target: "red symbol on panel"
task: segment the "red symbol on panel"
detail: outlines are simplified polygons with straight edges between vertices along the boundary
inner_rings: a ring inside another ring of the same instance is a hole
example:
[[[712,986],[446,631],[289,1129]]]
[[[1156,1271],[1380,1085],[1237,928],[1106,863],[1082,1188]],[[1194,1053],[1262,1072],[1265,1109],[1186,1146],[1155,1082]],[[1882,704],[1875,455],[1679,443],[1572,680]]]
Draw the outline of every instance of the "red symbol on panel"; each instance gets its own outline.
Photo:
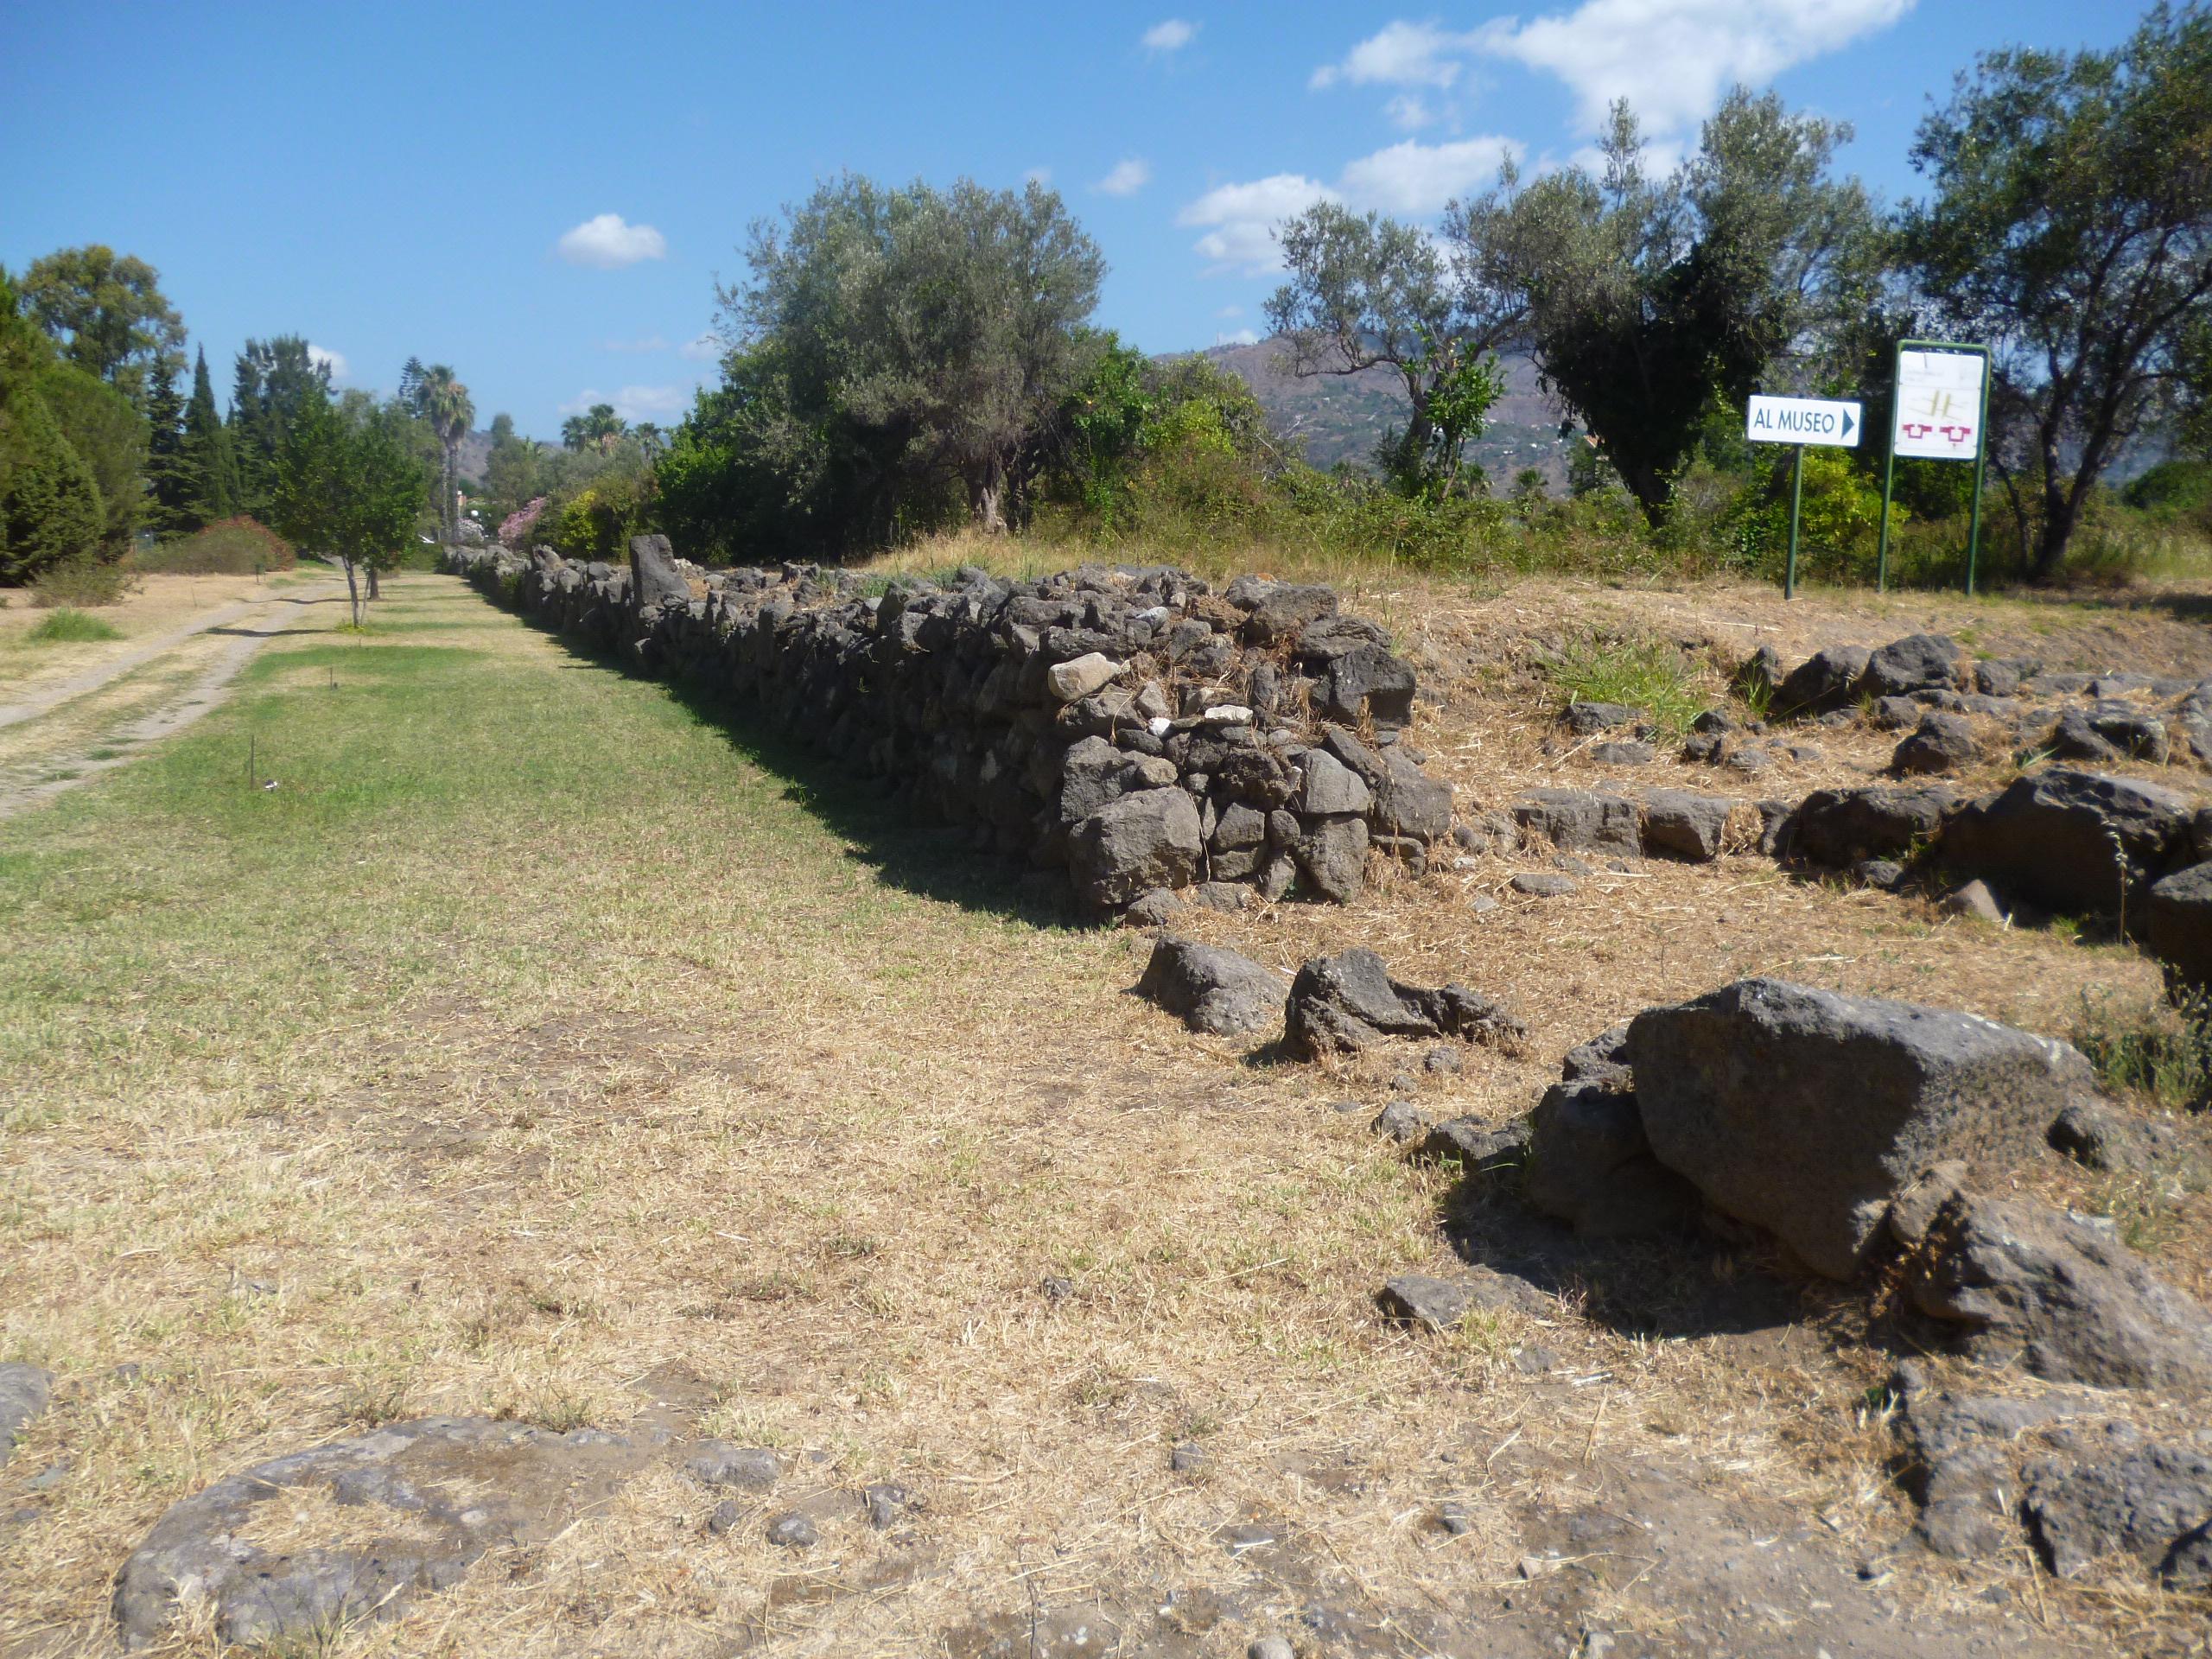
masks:
[[[1973,428],[1961,425],[1945,425],[1941,429],[1947,441],[1955,444],[1962,443],[1971,435]]]
[[[1929,424],[1907,422],[1903,423],[1902,429],[1908,438],[1917,439],[1924,436],[1935,429]]]

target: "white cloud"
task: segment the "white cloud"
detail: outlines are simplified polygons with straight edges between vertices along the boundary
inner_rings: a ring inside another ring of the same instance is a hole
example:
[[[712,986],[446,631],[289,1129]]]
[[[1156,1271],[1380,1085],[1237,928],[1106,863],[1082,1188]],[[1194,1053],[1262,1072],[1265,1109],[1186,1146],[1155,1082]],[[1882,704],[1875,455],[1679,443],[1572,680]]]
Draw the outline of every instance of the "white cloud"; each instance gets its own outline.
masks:
[[[1500,136],[1484,136],[1433,146],[1409,139],[1349,163],[1333,187],[1300,175],[1284,174],[1254,181],[1220,186],[1186,205],[1178,214],[1178,224],[1206,228],[1194,248],[1216,270],[1234,270],[1255,276],[1281,269],[1275,227],[1319,202],[1332,201],[1401,216],[1427,217],[1440,211],[1449,200],[1490,185],[1507,156],[1519,156],[1521,146]]]
[[[611,395],[593,388],[581,391],[575,398],[558,406],[563,415],[584,413],[596,404],[611,404],[623,419],[629,422],[647,421],[664,423],[682,417],[690,407],[695,390],[693,382],[664,385],[625,385]]]
[[[1255,181],[1221,186],[1186,205],[1177,215],[1178,225],[1210,227],[1194,245],[1199,253],[1218,268],[1238,268],[1249,275],[1262,274],[1281,268],[1274,227],[1319,201],[1337,200],[1336,193],[1319,182],[1299,175],[1281,174]]]
[[[1387,118],[1400,130],[1412,131],[1434,124],[1438,117],[1422,97],[1414,92],[1394,96],[1386,105],[1384,111]]]
[[[645,260],[664,257],[667,245],[662,232],[647,225],[629,226],[620,215],[610,213],[591,218],[564,233],[556,245],[562,257],[569,263],[604,270],[620,269]]]
[[[1128,158],[1117,164],[1093,187],[1099,193],[1118,197],[1126,197],[1135,194],[1151,181],[1153,174],[1150,163],[1141,158]]]
[[[1232,321],[1242,317],[1244,314],[1243,308],[1238,305],[1231,304],[1219,308],[1214,315],[1219,319],[1226,321]]]
[[[1155,54],[1171,54],[1188,45],[1198,32],[1198,25],[1181,19],[1167,19],[1146,30],[1141,38],[1141,43],[1147,52]]]
[[[340,353],[309,341],[307,349],[310,361],[327,365],[331,380],[335,383],[346,381],[349,372],[349,365],[346,359]]]
[[[652,353],[668,350],[670,343],[657,334],[630,340],[607,340],[601,342],[603,350],[621,353]]]
[[[1315,69],[1308,84],[1314,88],[1325,88],[1342,81],[1355,85],[1379,84],[1444,88],[1451,86],[1461,72],[1460,58],[1478,42],[1478,34],[1456,34],[1440,29],[1433,23],[1398,21],[1389,23],[1378,33],[1357,45],[1341,62]]]
[[[1573,92],[1582,127],[1598,131],[1612,99],[1626,98],[1648,131],[1667,133],[1689,126],[1712,112],[1730,85],[1761,85],[1792,67],[1892,25],[1910,10],[1916,0],[1586,0],[1572,11],[1531,19],[1504,18],[1486,26],[1473,37],[1483,52],[1556,74]]]
[[[1340,194],[1355,204],[1398,216],[1425,218],[1440,212],[1449,200],[1493,182],[1503,160],[1519,154],[1519,146],[1502,137],[1484,136],[1433,146],[1408,139],[1350,163],[1342,173]]]
[[[1049,187],[1052,177],[1052,170],[1048,165],[1030,168],[1023,175],[1025,183],[1032,183],[1043,187]]]
[[[1249,327],[1231,332],[1217,334],[1214,342],[1215,346],[1250,345],[1257,342],[1259,337],[1256,332]]]
[[[684,343],[679,349],[679,354],[686,359],[696,361],[716,361],[721,357],[726,346],[721,338],[709,330]]]

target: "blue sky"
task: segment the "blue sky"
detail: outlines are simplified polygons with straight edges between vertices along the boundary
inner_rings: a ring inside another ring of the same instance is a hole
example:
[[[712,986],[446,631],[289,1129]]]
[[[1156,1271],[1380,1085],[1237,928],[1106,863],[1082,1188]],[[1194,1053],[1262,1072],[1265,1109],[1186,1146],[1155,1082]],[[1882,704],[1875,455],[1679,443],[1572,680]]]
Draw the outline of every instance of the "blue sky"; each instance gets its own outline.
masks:
[[[539,436],[595,396],[638,417],[673,423],[712,365],[713,283],[741,276],[747,226],[846,168],[887,180],[1049,181],[1100,243],[1111,266],[1098,319],[1151,352],[1206,346],[1255,327],[1269,289],[1268,226],[1324,194],[1419,219],[1491,180],[1506,147],[1537,167],[1581,150],[1608,96],[1630,96],[1657,144],[1676,150],[1736,79],[1856,124],[1848,164],[1891,200],[1913,191],[1905,151],[1926,105],[1979,51],[2005,43],[2108,46],[2133,29],[2140,8],[2035,0],[1553,0],[1419,10],[1335,4],[1057,9],[1047,6],[519,4],[31,4],[9,0],[0,28],[0,261],[15,270],[55,247],[101,240],[155,264],[226,395],[231,358],[245,337],[299,332],[336,359],[344,383],[388,391],[410,353],[454,364],[486,421],[500,409]]]

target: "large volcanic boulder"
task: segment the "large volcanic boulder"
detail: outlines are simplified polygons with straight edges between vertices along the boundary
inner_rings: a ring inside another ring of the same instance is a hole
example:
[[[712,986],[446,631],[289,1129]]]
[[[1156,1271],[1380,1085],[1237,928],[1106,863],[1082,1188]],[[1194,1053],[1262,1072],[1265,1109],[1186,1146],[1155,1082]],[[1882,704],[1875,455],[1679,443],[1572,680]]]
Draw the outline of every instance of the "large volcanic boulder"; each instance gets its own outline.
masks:
[[[1945,828],[1939,849],[1942,861],[1965,874],[1983,879],[2001,892],[2064,913],[2116,911],[2139,888],[2164,874],[2185,851],[2192,807],[2184,797],[2158,785],[2071,768],[2052,767],[2017,779],[1996,795],[1974,803],[1955,815]]]
[[[1649,1009],[1631,1021],[1626,1050],[1646,1134],[1657,1160],[1688,1178],[1720,1211],[1775,1232],[1814,1270],[1837,1280],[1853,1277],[1874,1248],[1892,1198],[1935,1162],[1956,1157],[1995,1168],[2024,1161],[2044,1151],[2048,1127],[2071,1102],[2094,1090],[2088,1063],[2069,1046],[1967,1014],[1758,978],[1735,982],[1675,1007]]]

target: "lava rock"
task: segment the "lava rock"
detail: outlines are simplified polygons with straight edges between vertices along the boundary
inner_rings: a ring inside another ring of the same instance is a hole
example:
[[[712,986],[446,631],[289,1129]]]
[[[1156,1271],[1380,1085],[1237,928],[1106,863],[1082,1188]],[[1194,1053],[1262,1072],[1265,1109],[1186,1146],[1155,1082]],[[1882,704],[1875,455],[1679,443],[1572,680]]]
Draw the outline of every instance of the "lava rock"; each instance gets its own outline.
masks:
[[[1509,885],[1512,890],[1525,896],[1538,898],[1557,898],[1574,895],[1580,892],[1580,883],[1572,876],[1537,872],[1517,874],[1510,878]]]
[[[2150,889],[2146,931],[2146,946],[2176,982],[2191,988],[2212,987],[2212,861],[2196,864],[2157,880]]]
[[[1310,819],[1289,849],[1297,867],[1319,893],[1338,903],[1351,903],[1359,895],[1370,838],[1365,819],[1353,813]]]
[[[486,1550],[526,1548],[550,1540],[579,1508],[602,1502],[647,1462],[649,1453],[620,1438],[587,1429],[563,1435],[513,1422],[435,1417],[393,1425],[262,1464],[221,1480],[170,1507],[123,1565],[111,1604],[124,1647],[135,1649],[155,1644],[188,1596],[208,1607],[217,1637],[234,1645],[260,1645],[325,1630],[345,1622],[393,1618],[419,1596],[451,1587]],[[310,1486],[359,1515],[346,1540],[299,1548],[264,1548],[249,1542],[257,1506]],[[388,1536],[363,1538],[382,1510],[392,1517]]]
[[[1602,732],[1632,726],[1641,716],[1641,711],[1624,705],[1603,702],[1577,702],[1569,704],[1560,716],[1562,721],[1575,735],[1588,736]]]
[[[1279,974],[1228,949],[1171,936],[1159,939],[1138,985],[1138,993],[1183,1020],[1191,1029],[1216,1036],[1239,1035],[1259,1030],[1282,1017],[1287,987]]]
[[[1634,803],[1619,797],[1571,789],[1540,789],[1511,810],[1514,819],[1526,832],[1544,836],[1561,850],[1608,852],[1634,856],[1642,851],[1640,816]]]
[[[1996,795],[1976,802],[1957,813],[1944,827],[1938,850],[1943,862],[1963,874],[1981,877],[2007,893],[2068,914],[2114,911],[2137,888],[2165,874],[2187,837],[2191,804],[2173,791],[2113,776],[2053,766],[2018,779]]]
[[[1419,1274],[1399,1275],[1386,1281],[1376,1299],[1386,1314],[1395,1319],[1440,1331],[1454,1327],[1472,1306],[1472,1299],[1466,1289],[1446,1281]]]
[[[1533,1208],[1573,1224],[1577,1232],[1590,1236],[1638,1236],[1679,1230],[1695,1218],[1699,1206],[1697,1191],[1678,1173],[1662,1166],[1651,1153],[1636,1096],[1592,1082],[1554,1084],[1532,1114],[1523,1192]]]
[[[1985,882],[1976,880],[1965,884],[1946,895],[1942,902],[1942,908],[1954,914],[2000,926],[2008,919],[1992,891]]]
[[[771,1489],[782,1476],[780,1462],[773,1452],[764,1448],[744,1448],[715,1440],[700,1442],[685,1463],[686,1471],[705,1484],[763,1491]]]
[[[1658,1160],[1689,1179],[1719,1211],[1775,1232],[1814,1270],[1835,1280],[1853,1278],[1872,1253],[1891,1200],[1931,1162],[1951,1154],[2000,1166],[2027,1161],[2043,1151],[2046,1127],[2073,1098],[2094,1092],[2088,1063],[2069,1046],[1967,1014],[1876,998],[1850,997],[1770,978],[1742,980],[1675,1007],[1649,1009],[1631,1021],[1627,1048],[1644,1128]]]
[[[1891,770],[1900,774],[1944,772],[1971,765],[1977,756],[1978,747],[1971,723],[1964,715],[1936,712],[1924,715],[1916,730],[1897,745],[1891,760]]]
[[[2187,1294],[2165,1283],[2104,1227],[2023,1198],[1999,1199],[1961,1192],[1943,1207],[1909,1267],[1905,1292],[1913,1306],[1929,1317],[1961,1327],[1972,1352],[1993,1363],[2019,1363],[2037,1376],[2102,1388],[2140,1388],[2193,1395],[2212,1388],[2212,1314]]]
[[[1643,842],[1646,851],[1663,853],[1693,861],[1709,861],[1721,855],[1726,828],[1736,803],[1726,798],[1701,795],[1685,791],[1661,790],[1646,794],[1643,804]]]
[[[1899,695],[1925,689],[1952,687],[1957,679],[1959,648],[1948,636],[1916,634],[1890,643],[1870,654],[1864,673],[1864,690],[1877,696]]]
[[[1590,752],[1591,759],[1599,765],[1611,766],[1651,765],[1656,759],[1656,751],[1651,744],[1639,741],[1611,741],[1598,744]]]
[[[1844,869],[1867,858],[1894,857],[1935,840],[1959,797],[1940,785],[1818,790],[1807,796],[1794,815],[1792,851],[1810,864]]]
[[[1357,1052],[1388,1037],[1428,1038],[1453,1035],[1481,1042],[1510,1044],[1526,1039],[1526,1028],[1495,1001],[1455,984],[1430,991],[1391,980],[1381,957],[1372,951],[1356,948],[1332,957],[1311,959],[1302,965],[1292,986],[1286,1018],[1286,1045],[1291,1052],[1310,1059],[1325,1053]]]
[[[0,1465],[7,1461],[25,1426],[46,1410],[51,1400],[52,1376],[47,1370],[23,1363],[0,1363]]]
[[[1785,717],[1822,712],[1851,702],[1872,653],[1862,646],[1840,646],[1821,651],[1788,674],[1772,700],[1776,715]]]
[[[2109,1422],[2098,1427],[2061,1430],[2055,1455],[2030,1462],[2023,1471],[2022,1515],[2038,1554],[2054,1574],[2071,1579],[2106,1555],[2132,1555],[2174,1589],[2199,1592],[2212,1587],[2212,1557],[2203,1547],[2212,1526],[2212,1450],[2201,1444],[2150,1440],[2127,1423]]]
[[[1114,908],[1155,888],[1187,887],[1195,877],[1204,848],[1198,812],[1190,796],[1179,788],[1149,789],[1116,799],[1080,821],[1070,834],[1070,861],[1079,896],[1096,909]]]
[[[630,542],[631,590],[636,606],[640,611],[669,605],[687,606],[691,599],[689,585],[677,567],[668,538],[663,534],[633,536]]]
[[[808,1548],[819,1542],[818,1530],[810,1517],[800,1510],[789,1510],[772,1517],[766,1526],[766,1535],[770,1544],[786,1548]]]

